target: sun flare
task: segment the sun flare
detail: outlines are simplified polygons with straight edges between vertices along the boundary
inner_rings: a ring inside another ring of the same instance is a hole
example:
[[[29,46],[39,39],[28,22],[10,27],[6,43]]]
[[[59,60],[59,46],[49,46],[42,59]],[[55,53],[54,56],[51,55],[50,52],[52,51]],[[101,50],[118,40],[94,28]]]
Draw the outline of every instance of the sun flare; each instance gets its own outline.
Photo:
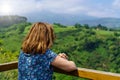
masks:
[[[12,11],[11,6],[6,4],[4,5],[2,5],[0,11],[1,9],[0,13],[1,11],[4,15],[5,14],[9,15]]]

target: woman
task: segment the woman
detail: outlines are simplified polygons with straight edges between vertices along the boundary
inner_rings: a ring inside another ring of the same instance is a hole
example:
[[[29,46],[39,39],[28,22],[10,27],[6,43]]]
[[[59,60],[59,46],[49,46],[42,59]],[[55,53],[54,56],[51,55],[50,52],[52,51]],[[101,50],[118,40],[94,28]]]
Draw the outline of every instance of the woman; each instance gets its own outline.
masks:
[[[52,25],[51,25],[47,23],[40,22],[33,24],[31,29],[30,30],[28,34],[25,38],[22,44],[21,53],[20,51],[18,66],[19,77],[17,78],[20,80],[52,80],[53,68],[53,66],[60,69],[64,70],[68,72],[75,70],[76,70],[76,66],[74,62],[73,61],[69,61],[67,60],[67,56],[63,53],[58,54],[58,55],[56,54],[50,49],[53,44],[55,37],[53,30]]]

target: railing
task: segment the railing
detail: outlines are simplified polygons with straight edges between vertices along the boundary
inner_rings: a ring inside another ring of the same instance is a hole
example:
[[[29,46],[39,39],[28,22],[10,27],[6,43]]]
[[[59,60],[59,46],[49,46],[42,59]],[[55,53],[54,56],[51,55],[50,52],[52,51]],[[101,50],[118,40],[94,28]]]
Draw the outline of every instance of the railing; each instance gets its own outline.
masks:
[[[55,68],[54,67],[54,71],[60,73],[69,75],[73,76],[77,76],[78,77],[90,79],[95,80],[120,80],[120,74],[113,73],[109,72],[100,71],[88,69],[82,68],[78,68],[77,70],[70,72],[69,73],[59,69]],[[14,69],[17,69],[18,67],[18,62],[16,61],[17,62],[12,62],[8,63],[0,64],[0,72],[6,71]]]

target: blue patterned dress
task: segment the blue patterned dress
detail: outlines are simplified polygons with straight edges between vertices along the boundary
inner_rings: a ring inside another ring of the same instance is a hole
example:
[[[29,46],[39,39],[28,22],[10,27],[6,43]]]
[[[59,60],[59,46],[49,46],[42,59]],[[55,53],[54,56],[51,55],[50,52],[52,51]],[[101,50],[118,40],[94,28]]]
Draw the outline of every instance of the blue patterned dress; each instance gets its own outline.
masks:
[[[57,55],[58,54],[56,54],[49,49],[48,49],[45,54],[37,54],[31,55],[33,54],[27,54],[22,51],[20,52],[18,66],[18,71],[19,73],[18,80],[52,80],[52,76],[53,72],[52,66],[50,64],[55,58]]]

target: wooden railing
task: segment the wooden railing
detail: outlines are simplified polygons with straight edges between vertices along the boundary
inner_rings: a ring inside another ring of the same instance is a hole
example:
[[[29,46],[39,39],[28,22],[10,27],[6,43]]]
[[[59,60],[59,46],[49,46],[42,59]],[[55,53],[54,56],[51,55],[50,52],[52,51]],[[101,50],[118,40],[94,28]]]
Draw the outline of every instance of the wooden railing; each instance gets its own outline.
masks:
[[[73,76],[77,76],[78,77],[90,79],[95,80],[120,80],[120,74],[119,74],[108,72],[101,71],[88,69],[82,68],[78,68],[77,70],[70,72],[69,73],[59,69],[55,68],[54,67],[54,71],[60,73],[69,75]],[[0,72],[6,71],[14,69],[17,69],[18,67],[18,62],[16,61],[17,62],[12,62],[8,63],[0,64]]]

